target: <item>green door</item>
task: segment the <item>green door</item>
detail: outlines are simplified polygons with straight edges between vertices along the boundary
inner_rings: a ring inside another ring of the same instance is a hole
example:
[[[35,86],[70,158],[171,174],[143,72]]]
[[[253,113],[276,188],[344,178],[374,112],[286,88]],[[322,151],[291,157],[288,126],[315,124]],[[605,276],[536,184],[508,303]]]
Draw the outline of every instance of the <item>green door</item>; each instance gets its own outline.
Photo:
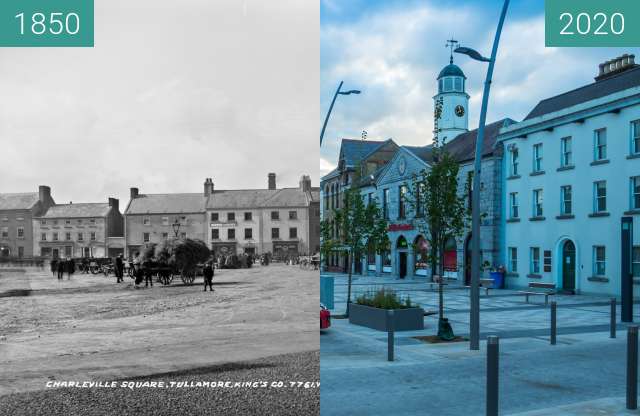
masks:
[[[575,291],[575,247],[572,241],[568,240],[563,244],[562,257],[562,275],[563,289],[569,291]]]

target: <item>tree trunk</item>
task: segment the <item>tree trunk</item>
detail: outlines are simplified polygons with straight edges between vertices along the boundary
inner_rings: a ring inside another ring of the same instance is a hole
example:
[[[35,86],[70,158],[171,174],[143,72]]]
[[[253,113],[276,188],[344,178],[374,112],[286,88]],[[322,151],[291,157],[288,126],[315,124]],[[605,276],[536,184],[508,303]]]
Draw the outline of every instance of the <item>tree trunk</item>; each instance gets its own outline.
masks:
[[[348,291],[347,300],[346,311],[345,315],[347,319],[349,316],[350,305],[351,301],[352,279],[352,272],[353,266],[352,268],[353,257],[355,257],[348,252],[347,254],[348,274]]]
[[[440,260],[439,263],[440,282],[439,285],[439,320],[442,321],[444,317],[444,303],[443,294],[444,272],[444,244],[441,244],[439,250],[438,256]]]

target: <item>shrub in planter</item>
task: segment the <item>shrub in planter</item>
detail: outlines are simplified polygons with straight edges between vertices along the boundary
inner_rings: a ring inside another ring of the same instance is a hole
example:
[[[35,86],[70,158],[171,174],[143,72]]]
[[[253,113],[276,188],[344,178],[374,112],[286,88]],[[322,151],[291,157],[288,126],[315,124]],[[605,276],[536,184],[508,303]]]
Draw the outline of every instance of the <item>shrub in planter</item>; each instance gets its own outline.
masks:
[[[394,310],[393,325],[395,331],[403,331],[420,330],[424,329],[424,310],[417,305],[412,303],[409,297],[402,298],[393,291],[382,289],[376,292],[369,292],[362,295],[356,299],[356,303],[351,305],[349,319],[350,324],[359,325],[382,331],[387,331],[387,310]]]
[[[375,292],[367,292],[356,298],[356,304],[378,308],[383,309],[406,309],[414,307],[419,307],[417,305],[412,304],[410,297],[406,296],[404,299],[397,295],[395,291],[383,288]]]

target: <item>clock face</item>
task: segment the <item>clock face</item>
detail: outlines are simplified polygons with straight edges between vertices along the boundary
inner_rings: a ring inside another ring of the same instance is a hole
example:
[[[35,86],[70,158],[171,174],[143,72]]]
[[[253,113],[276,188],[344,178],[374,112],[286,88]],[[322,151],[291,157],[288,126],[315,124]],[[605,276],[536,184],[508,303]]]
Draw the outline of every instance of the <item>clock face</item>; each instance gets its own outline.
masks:
[[[464,116],[465,112],[465,110],[463,106],[459,105],[458,104],[455,108],[455,114],[459,117],[460,117]]]

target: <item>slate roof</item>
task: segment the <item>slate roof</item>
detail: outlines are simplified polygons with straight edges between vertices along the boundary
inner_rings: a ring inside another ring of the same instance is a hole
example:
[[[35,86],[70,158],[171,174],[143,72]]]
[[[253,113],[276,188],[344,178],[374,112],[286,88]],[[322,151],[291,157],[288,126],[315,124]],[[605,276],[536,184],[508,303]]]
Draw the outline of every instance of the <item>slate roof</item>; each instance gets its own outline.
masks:
[[[197,213],[205,211],[206,199],[203,193],[177,193],[173,194],[141,194],[136,198],[131,200],[125,214],[164,214]]]
[[[389,141],[375,141],[363,140],[343,139],[341,145],[341,156],[347,166],[354,166],[357,162],[362,160],[365,156],[371,153],[382,145]]]
[[[37,193],[0,193],[0,210],[15,210],[30,209],[38,202],[39,198],[39,194]]]
[[[454,159],[460,163],[475,159],[475,149],[478,129],[476,129],[458,135],[444,146],[445,150],[454,157]],[[482,157],[492,155],[496,141],[500,128],[515,123],[515,121],[509,118],[506,118],[485,126],[485,137],[483,143]]]
[[[317,202],[321,201],[320,200],[320,188],[318,187],[312,187],[311,192],[311,197],[312,201]]]
[[[109,213],[110,207],[108,203],[74,203],[72,204],[63,204],[55,205],[49,208],[46,213],[38,218],[86,218],[105,217]]]
[[[431,144],[426,146],[401,146],[406,149],[415,155],[420,159],[428,163],[431,161],[432,151],[433,147]]]
[[[524,120],[527,120],[564,109],[576,105],[634,87],[640,86],[640,65],[596,82],[562,94],[540,101],[527,116]]]
[[[294,207],[307,206],[309,202],[309,196],[299,188],[284,188],[273,190],[264,189],[234,190],[215,190],[213,194],[209,199],[206,205],[206,209],[229,209],[258,207]],[[317,197],[319,200],[319,188],[315,188]]]

